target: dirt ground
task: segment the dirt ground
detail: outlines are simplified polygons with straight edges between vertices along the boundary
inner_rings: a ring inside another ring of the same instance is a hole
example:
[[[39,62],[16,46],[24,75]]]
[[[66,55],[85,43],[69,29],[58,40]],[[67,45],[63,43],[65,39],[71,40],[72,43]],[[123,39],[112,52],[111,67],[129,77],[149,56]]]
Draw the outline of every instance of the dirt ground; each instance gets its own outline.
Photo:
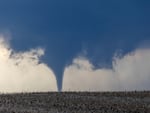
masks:
[[[90,93],[90,92],[66,92],[60,93],[56,92],[50,93],[32,93],[12,94],[1,94],[0,97],[0,113],[150,113],[150,92],[148,91],[138,92],[134,91],[136,92],[102,92],[104,93],[94,92]]]

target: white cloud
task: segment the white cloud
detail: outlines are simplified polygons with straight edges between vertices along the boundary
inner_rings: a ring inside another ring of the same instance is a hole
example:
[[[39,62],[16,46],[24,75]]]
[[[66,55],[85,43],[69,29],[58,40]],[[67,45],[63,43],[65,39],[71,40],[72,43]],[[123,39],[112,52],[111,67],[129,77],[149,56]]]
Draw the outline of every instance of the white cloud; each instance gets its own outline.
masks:
[[[88,59],[80,57],[73,60],[73,64],[65,68],[63,82],[63,91],[111,91],[138,90],[150,90],[150,81],[149,83],[150,77],[150,49],[139,49],[122,57],[123,58],[115,57],[113,63],[113,68],[111,69],[104,69],[106,68],[100,69],[94,69],[94,65],[90,63]]]
[[[23,52],[15,52],[5,40],[4,38],[0,38],[0,92],[24,92],[45,91],[57,91],[57,84],[55,76],[51,69],[45,64],[43,63],[38,63],[40,62],[40,58],[43,54],[44,56],[44,50],[39,48],[37,49],[33,49],[29,51]]]

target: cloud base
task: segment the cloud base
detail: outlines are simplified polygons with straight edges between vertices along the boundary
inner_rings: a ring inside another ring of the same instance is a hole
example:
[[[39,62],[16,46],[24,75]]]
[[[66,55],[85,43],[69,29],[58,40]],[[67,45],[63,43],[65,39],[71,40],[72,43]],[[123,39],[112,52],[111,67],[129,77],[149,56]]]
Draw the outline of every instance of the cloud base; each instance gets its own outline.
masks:
[[[11,48],[9,44],[4,37],[1,37],[0,40],[0,92],[4,93],[23,92],[34,92],[57,91],[57,85],[54,73],[53,72],[45,63],[38,63],[40,62],[40,58],[43,54],[44,56],[44,50],[40,48],[34,49],[24,52],[16,52]]]
[[[90,63],[88,59],[84,57],[79,57],[74,59],[72,64],[66,68],[64,72],[63,87],[63,91],[124,91],[143,90],[150,90],[150,81],[149,83],[150,77],[150,49],[148,48],[144,48],[142,49],[138,49],[133,52],[132,52],[121,57],[119,56],[114,57],[112,63],[113,64],[112,69],[101,68],[99,69],[94,69],[94,64]]]

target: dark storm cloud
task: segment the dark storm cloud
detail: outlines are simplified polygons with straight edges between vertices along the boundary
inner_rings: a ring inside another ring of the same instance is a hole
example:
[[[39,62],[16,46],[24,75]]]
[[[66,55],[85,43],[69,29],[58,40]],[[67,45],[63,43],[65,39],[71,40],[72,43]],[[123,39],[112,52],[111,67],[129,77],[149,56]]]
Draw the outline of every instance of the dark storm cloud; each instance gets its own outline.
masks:
[[[12,1],[0,1],[0,31],[3,33],[10,34],[12,38],[12,44],[13,48],[17,51],[21,51],[40,46],[46,49],[46,54],[43,58],[43,61],[49,65],[54,71],[56,75],[59,85],[59,89],[61,89],[63,74],[65,66],[70,64],[70,62],[79,54],[83,52],[81,51],[86,51],[85,56],[91,61],[95,68],[103,67],[112,68],[112,57],[116,51],[121,50],[123,54],[128,53],[133,50],[144,40],[148,40],[150,36],[150,21],[149,23],[150,17],[149,13],[150,9],[149,5],[150,3],[149,1],[132,1],[128,0],[124,1],[116,0],[117,1],[105,0],[97,0],[93,1],[87,0],[75,0],[77,1],[69,0],[63,0],[65,1],[57,0],[43,0],[45,1],[37,0],[27,0],[23,1],[16,0]]]

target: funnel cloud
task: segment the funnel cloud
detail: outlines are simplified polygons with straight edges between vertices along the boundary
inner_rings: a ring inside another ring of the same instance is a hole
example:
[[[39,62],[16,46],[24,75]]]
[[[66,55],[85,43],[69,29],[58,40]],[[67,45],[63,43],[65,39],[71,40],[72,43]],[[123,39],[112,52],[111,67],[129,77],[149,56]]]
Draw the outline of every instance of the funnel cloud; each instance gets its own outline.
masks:
[[[65,67],[63,76],[62,85],[62,91],[123,91],[128,90],[126,91],[137,90],[150,90],[149,85],[150,87],[150,68],[149,70],[150,64],[150,48],[139,48],[123,56],[119,55],[115,55],[112,61],[112,68],[96,68],[88,58],[80,56],[75,58],[71,64]],[[41,92],[54,91],[58,91],[57,84],[57,80],[53,70],[40,60],[41,56],[44,55],[44,50],[40,48],[35,49],[31,49],[28,51],[22,52],[17,52],[12,49],[8,41],[1,35],[0,42],[0,92],[12,93],[15,92]]]

